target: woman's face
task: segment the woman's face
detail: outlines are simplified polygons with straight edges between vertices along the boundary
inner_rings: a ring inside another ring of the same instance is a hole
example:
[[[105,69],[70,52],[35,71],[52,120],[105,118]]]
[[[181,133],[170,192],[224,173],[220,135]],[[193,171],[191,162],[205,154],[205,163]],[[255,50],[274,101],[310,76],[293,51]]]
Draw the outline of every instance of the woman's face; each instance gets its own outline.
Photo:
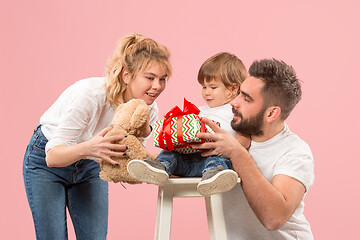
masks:
[[[151,105],[154,101],[161,93],[166,87],[167,75],[165,69],[156,63],[152,63],[143,71],[138,73],[137,75],[132,78],[129,72],[124,68],[123,75],[123,80],[128,85],[124,93],[124,103],[132,99],[141,99],[145,101],[147,105]]]

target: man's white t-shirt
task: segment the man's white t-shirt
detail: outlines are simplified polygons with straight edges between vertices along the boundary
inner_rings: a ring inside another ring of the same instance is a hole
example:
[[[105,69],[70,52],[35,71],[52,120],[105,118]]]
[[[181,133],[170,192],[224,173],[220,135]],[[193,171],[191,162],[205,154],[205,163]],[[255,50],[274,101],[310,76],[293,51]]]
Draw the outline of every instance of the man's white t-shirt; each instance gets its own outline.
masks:
[[[286,123],[284,129],[277,135],[271,139],[265,142],[251,142],[251,146],[249,152],[260,170],[270,183],[275,175],[282,174],[289,176],[298,180],[305,186],[307,192],[314,182],[314,165],[313,156],[310,147],[301,139],[289,130]],[[228,239],[234,240],[251,239],[264,239],[268,240],[272,239],[276,240],[287,239],[304,239],[308,240],[313,238],[310,226],[303,213],[304,209],[304,200],[303,198],[298,207],[289,219],[279,230],[273,231],[267,230],[256,217],[249,204],[240,185],[238,185],[230,191],[223,193],[223,203]]]
[[[203,106],[199,107],[200,112],[199,115],[201,117],[205,117],[211,120],[216,121],[220,123],[220,127],[228,132],[230,132],[235,138],[236,136],[236,132],[232,129],[231,124],[231,122],[233,118],[232,106],[230,104],[227,104],[211,108],[208,106]]]
[[[106,101],[105,82],[105,77],[95,77],[81,80],[75,83],[66,89],[53,104],[43,115],[40,120],[41,129],[48,141],[45,150],[46,152],[57,145],[72,145],[87,141],[97,134],[105,128],[111,125],[115,109]],[[150,125],[153,125],[158,116],[158,108],[156,102],[148,106],[150,109]],[[142,143],[145,145],[145,141]]]

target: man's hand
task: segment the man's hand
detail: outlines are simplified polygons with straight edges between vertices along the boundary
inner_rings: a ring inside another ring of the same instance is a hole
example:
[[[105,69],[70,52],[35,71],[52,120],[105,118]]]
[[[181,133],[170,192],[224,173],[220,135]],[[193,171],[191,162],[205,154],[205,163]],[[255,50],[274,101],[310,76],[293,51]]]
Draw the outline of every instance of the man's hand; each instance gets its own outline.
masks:
[[[199,144],[195,144],[191,145],[192,148],[200,150],[207,150],[202,153],[203,157],[214,155],[218,155],[227,158],[231,159],[232,155],[236,154],[236,152],[246,150],[231,134],[222,129],[209,119],[203,118],[204,123],[208,125],[215,133],[198,133],[196,136],[202,139],[207,139],[213,142],[207,142]]]

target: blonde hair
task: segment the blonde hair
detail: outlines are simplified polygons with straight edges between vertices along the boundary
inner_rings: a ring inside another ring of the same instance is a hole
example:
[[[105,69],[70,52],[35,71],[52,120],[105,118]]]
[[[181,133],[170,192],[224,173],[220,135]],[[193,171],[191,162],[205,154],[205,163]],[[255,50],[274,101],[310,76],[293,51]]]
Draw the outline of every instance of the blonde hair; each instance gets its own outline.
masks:
[[[106,85],[105,83],[107,101],[112,105],[116,106],[124,102],[123,95],[126,89],[126,84],[122,77],[123,70],[126,69],[130,74],[133,79],[138,73],[145,70],[151,63],[156,63],[164,68],[168,77],[171,76],[172,69],[169,60],[170,54],[168,50],[164,45],[160,44],[153,40],[145,37],[139,34],[131,34],[120,39],[117,44],[112,57],[108,62],[106,66]]]
[[[218,77],[224,84],[229,90],[234,84],[240,86],[247,76],[247,71],[244,65],[240,59],[236,55],[225,52],[221,52],[207,59],[202,65],[199,70],[198,77],[198,81],[202,86],[204,83],[204,81],[210,81]]]

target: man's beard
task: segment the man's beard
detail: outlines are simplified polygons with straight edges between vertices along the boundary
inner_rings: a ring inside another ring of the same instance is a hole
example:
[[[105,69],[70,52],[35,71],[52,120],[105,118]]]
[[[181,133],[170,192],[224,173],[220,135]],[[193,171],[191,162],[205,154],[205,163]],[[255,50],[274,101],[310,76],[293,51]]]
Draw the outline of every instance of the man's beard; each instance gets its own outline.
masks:
[[[234,114],[235,115],[241,118],[240,122],[236,124],[236,120],[234,118],[231,122],[232,127],[235,131],[245,135],[252,136],[261,136],[264,134],[262,129],[263,125],[263,120],[266,109],[265,106],[258,114],[252,117],[244,119],[241,113],[240,113],[233,108],[232,110]]]

